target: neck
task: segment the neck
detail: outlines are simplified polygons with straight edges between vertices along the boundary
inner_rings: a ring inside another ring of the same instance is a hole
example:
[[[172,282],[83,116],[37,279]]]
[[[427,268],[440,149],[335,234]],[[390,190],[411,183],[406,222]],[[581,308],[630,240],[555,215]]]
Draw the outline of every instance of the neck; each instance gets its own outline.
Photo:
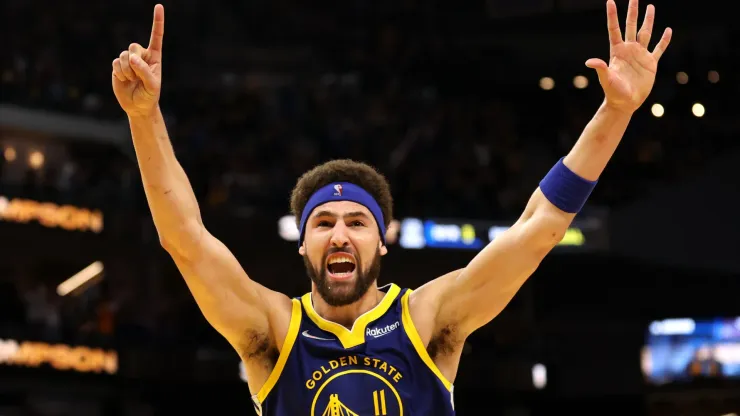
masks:
[[[315,286],[312,283],[312,291],[311,295],[313,307],[316,313],[323,318],[341,325],[350,330],[358,317],[372,309],[379,304],[385,295],[385,293],[379,290],[376,284],[372,285],[364,295],[357,301],[351,304],[343,306],[331,306],[320,296]]]

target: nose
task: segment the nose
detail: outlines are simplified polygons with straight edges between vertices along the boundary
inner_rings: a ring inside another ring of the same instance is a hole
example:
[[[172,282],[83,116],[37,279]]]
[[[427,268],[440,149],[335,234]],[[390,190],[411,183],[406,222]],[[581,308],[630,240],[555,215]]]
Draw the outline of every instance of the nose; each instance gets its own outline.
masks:
[[[330,242],[332,246],[337,247],[344,247],[349,245],[348,227],[341,221],[338,221],[333,228]]]

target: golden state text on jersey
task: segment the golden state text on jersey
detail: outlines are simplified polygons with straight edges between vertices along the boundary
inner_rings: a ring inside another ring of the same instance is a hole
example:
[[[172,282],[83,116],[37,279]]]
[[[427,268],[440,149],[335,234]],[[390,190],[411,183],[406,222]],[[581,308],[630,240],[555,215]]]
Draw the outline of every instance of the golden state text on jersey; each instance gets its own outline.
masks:
[[[409,291],[392,284],[380,289],[386,293],[380,304],[357,319],[351,330],[320,317],[313,308],[310,293],[293,300],[293,311],[287,337],[275,367],[262,389],[252,397],[257,413],[262,416],[443,416],[454,415],[453,386],[441,373],[428,354],[411,320],[408,307]]]

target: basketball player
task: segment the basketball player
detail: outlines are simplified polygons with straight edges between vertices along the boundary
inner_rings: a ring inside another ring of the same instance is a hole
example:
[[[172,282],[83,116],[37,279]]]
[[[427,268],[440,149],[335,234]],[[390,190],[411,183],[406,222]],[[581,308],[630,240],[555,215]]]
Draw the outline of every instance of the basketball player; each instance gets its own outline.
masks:
[[[534,192],[518,222],[479,253],[464,269],[451,271],[413,291],[391,285],[377,287],[381,257],[387,253],[384,234],[392,218],[392,199],[386,179],[367,165],[345,160],[330,161],[302,175],[292,193],[291,204],[300,232],[299,250],[311,281],[311,292],[295,300],[252,281],[229,250],[205,228],[189,181],[174,155],[158,104],[162,80],[164,8],[156,5],[149,47],[132,44],[113,61],[112,85],[117,99],[128,116],[147,198],[162,244],[174,260],[207,320],[235,349],[243,360],[257,412],[264,416],[383,415],[408,415],[429,416],[454,414],[453,385],[465,338],[499,314],[551,249],[560,241],[572,220],[584,204],[621,139],[632,116],[648,96],[654,83],[658,61],[670,42],[671,30],[667,28],[653,52],[648,51],[655,11],[649,5],[641,29],[637,32],[638,0],[630,0],[623,40],[613,0],[606,3],[610,49],[610,63],[590,58],[585,65],[596,70],[606,98],[570,153],[555,164]]]

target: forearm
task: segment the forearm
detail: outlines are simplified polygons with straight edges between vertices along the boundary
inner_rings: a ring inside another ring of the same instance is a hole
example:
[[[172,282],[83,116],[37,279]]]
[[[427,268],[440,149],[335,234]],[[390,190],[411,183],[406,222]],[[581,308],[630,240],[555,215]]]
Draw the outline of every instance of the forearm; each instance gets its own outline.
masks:
[[[177,160],[172,147],[161,111],[158,107],[150,117],[129,118],[130,127],[146,196],[160,239],[167,249],[172,248],[185,253],[189,245],[199,238],[197,234],[201,232],[202,224],[199,207],[190,183],[183,169]]]
[[[600,176],[613,155],[623,136],[630,121],[632,114],[609,107],[604,102],[599,108],[593,118],[587,125],[575,145],[563,160],[563,164],[575,174],[589,181],[596,181]],[[559,237],[565,232],[575,216],[575,212],[566,212],[556,207],[538,188],[533,195],[523,213],[519,221],[527,221],[533,218],[538,218],[538,232],[534,237],[541,234],[542,238],[536,238],[532,240],[534,244],[541,244],[547,247],[558,243],[551,236]]]
[[[574,146],[565,158],[563,162],[569,169],[584,179],[594,181],[598,179],[614,153],[622,138],[630,121],[632,114],[608,107],[604,102],[587,126]]]
[[[563,163],[571,172],[564,172],[561,164],[556,165],[534,192],[518,221],[508,230],[499,236],[481,251],[451,283],[440,313],[443,325],[457,324],[466,335],[489,321],[502,310],[549,252],[560,242],[594,185],[589,183],[597,180],[615,151],[629,123],[631,115],[602,105],[584,130],[581,136],[569,154],[564,158]],[[573,179],[574,174],[581,177],[577,180]]]

